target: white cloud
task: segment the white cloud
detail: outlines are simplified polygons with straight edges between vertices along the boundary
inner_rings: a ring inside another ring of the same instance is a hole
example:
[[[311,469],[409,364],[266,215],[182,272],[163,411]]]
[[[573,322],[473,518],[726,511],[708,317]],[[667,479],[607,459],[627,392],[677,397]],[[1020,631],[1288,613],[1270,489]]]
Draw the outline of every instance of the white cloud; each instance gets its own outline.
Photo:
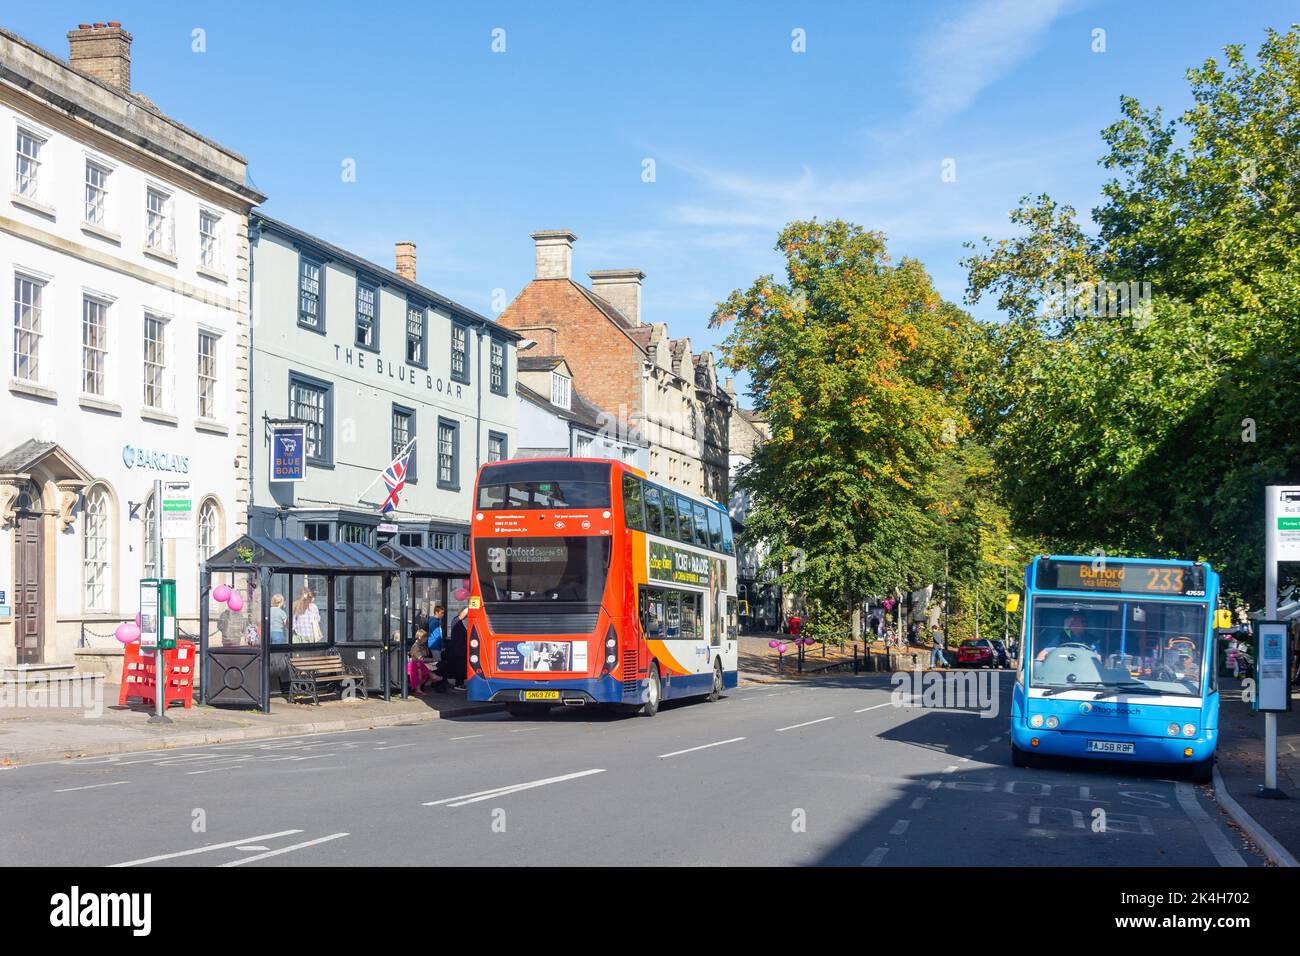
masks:
[[[933,30],[919,41],[916,48],[913,87],[918,101],[912,121],[919,124],[936,124],[965,110],[982,92],[1035,50],[1048,28],[1066,9],[1068,0],[982,0],[977,4],[938,21]]]

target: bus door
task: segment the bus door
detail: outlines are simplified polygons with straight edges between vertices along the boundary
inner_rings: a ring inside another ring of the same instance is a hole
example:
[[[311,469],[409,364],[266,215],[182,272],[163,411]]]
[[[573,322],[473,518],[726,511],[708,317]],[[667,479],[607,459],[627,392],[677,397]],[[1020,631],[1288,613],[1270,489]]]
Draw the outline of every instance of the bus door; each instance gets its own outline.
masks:
[[[665,614],[663,592],[655,589],[641,587],[640,592],[640,614],[641,636],[638,640],[638,671],[643,672],[649,667],[649,651],[647,640],[662,640],[664,636],[664,624]]]

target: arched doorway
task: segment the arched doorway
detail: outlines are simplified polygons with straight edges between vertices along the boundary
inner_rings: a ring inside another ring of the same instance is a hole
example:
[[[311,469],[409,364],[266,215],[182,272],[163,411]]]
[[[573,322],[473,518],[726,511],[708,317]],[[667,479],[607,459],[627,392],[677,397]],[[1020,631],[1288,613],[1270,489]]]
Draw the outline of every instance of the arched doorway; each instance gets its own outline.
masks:
[[[44,662],[44,652],[43,533],[43,505],[40,487],[33,481],[27,480],[13,502],[15,554],[13,607],[15,620],[16,662],[20,664],[38,664]]]

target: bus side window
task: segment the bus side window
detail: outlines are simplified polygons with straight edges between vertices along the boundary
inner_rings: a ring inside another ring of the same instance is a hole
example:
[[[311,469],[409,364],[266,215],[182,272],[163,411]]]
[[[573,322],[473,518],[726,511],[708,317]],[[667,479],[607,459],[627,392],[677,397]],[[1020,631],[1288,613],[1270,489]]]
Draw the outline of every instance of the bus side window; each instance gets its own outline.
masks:
[[[655,486],[647,484],[644,487],[644,498],[647,523],[646,530],[654,534],[664,535],[664,527],[663,514],[660,502],[660,490]]]
[[[661,495],[664,517],[664,535],[674,539],[678,538],[678,520],[675,495],[667,490],[661,490]]]
[[[694,520],[690,501],[683,496],[677,494],[676,501],[679,531],[679,540],[687,544],[692,544],[694,540]]]
[[[699,547],[709,548],[708,537],[708,521],[706,508],[701,502],[693,502],[695,534],[695,542]]]
[[[681,608],[680,603],[681,593],[676,591],[668,591],[664,593],[665,603],[665,639],[676,640],[680,635]]]
[[[692,593],[681,595],[681,617],[680,638],[684,640],[697,640],[697,623],[699,611],[698,607],[699,595]]]
[[[624,503],[625,521],[627,527],[636,530],[644,530],[645,526],[642,509],[642,483],[635,475],[623,474],[622,485]]]
[[[721,514],[717,509],[709,508],[708,513],[709,539],[709,547],[716,551],[721,551],[723,547],[722,540],[722,523]]]
[[[734,548],[732,524],[729,515],[722,522],[723,551],[729,555],[734,553]]]

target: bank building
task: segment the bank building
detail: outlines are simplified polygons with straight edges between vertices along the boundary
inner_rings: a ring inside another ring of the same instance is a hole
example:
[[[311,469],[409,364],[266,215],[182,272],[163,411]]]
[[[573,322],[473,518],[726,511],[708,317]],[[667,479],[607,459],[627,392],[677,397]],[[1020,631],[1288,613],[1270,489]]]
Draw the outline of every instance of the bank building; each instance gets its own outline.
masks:
[[[139,579],[162,571],[177,580],[177,611],[183,633],[194,628],[199,563],[241,533],[248,503],[248,213],[263,197],[249,183],[243,157],[177,122],[131,86],[131,35],[117,22],[83,24],[68,32],[67,60],[0,29],[0,280],[10,295],[0,377],[0,670],[68,666],[86,648],[109,646],[121,653],[111,631],[137,612]],[[157,478],[185,487],[160,555],[148,531],[158,505],[152,493]]]

